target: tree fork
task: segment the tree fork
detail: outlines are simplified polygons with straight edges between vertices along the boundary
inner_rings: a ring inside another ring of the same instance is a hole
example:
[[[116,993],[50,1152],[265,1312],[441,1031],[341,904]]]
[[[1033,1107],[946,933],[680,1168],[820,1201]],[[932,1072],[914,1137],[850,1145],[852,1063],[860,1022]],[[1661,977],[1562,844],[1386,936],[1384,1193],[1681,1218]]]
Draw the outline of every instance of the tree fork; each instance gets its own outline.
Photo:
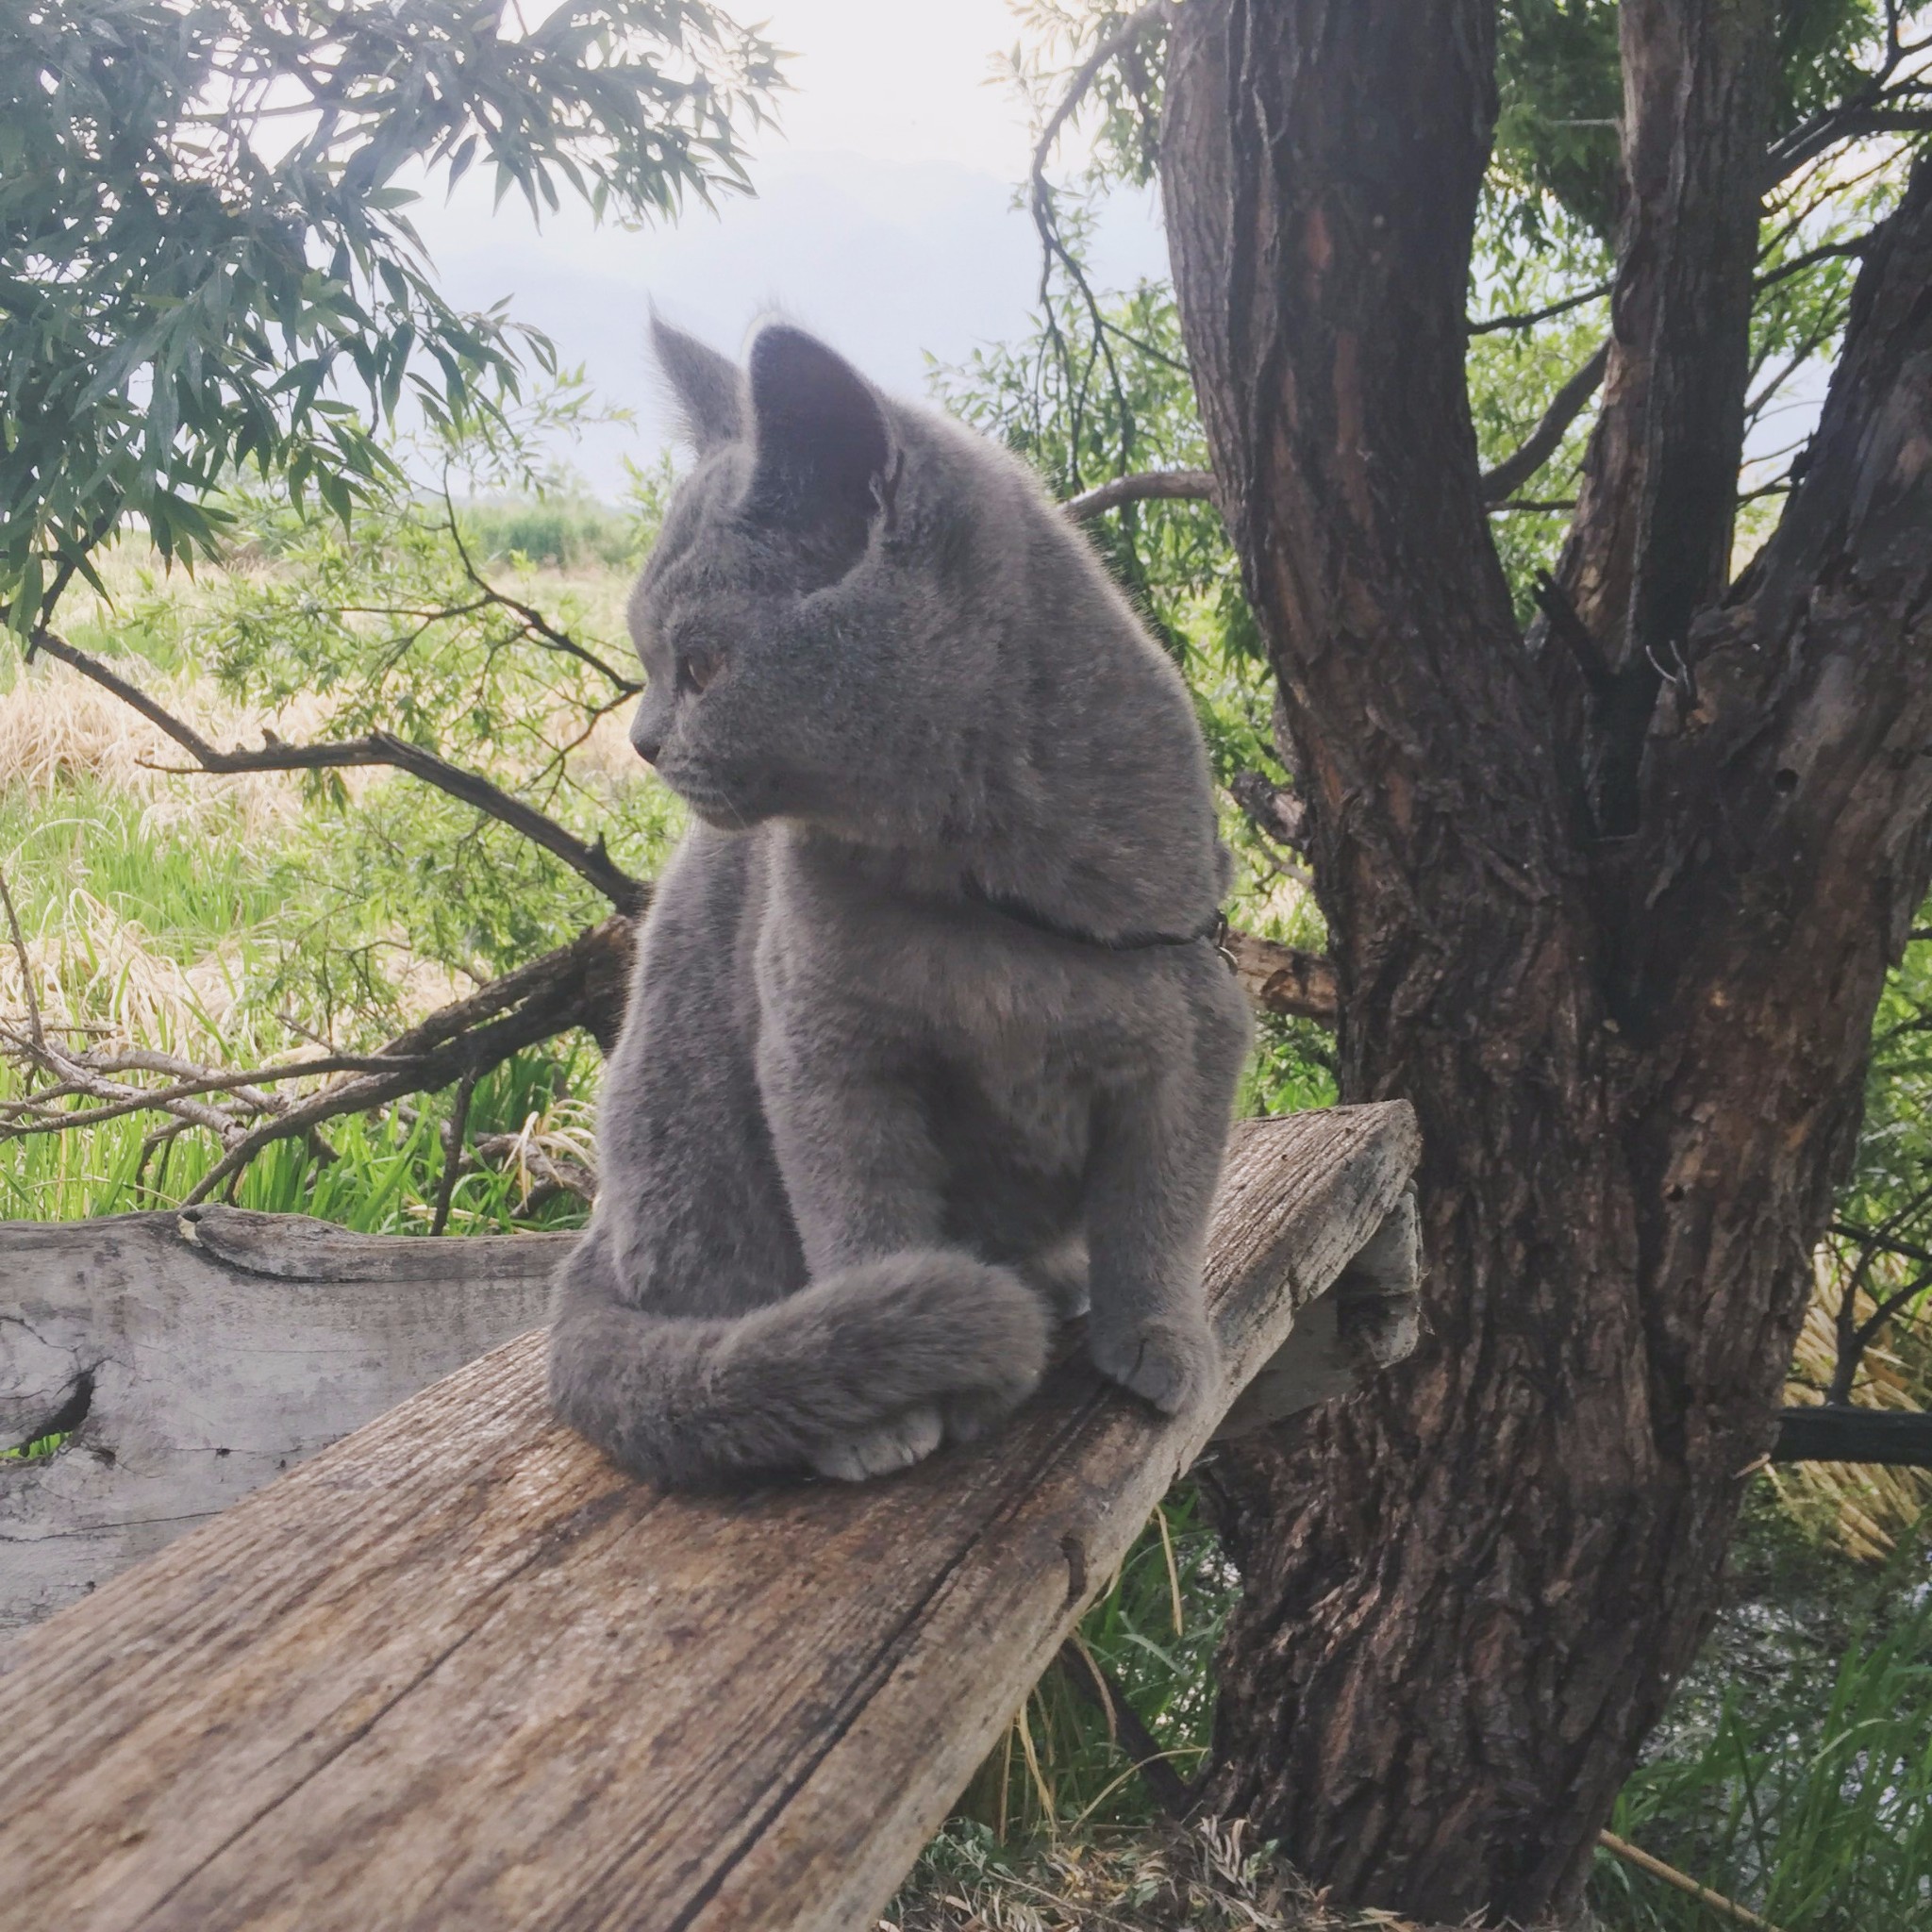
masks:
[[[1468,256],[1493,109],[1493,9],[1482,0],[1198,0],[1174,22],[1161,170],[1177,291],[1218,491],[1281,686],[1289,763],[1314,806],[1311,861],[1338,974],[1340,1085],[1347,1100],[1408,1097],[1422,1116],[1430,1334],[1419,1355],[1356,1398],[1223,1451],[1222,1524],[1246,1584],[1224,1650],[1213,1807],[1243,1811],[1335,1895],[1444,1921],[1474,1911],[1528,1920],[1575,1904],[1604,1816],[1706,1625],[1744,1472],[1774,1448],[1782,1379],[1836,1177],[1852,1145],[1874,1000],[1926,886],[1932,791],[1932,178],[1924,171],[1870,253],[1812,460],[1759,567],[1717,608],[1709,564],[1729,503],[1691,475],[1682,524],[1660,529],[1659,411],[1605,397],[1627,447],[1605,567],[1564,595],[1612,668],[1627,665],[1627,618],[1690,628],[1659,663],[1620,781],[1637,808],[1634,836],[1604,846],[1580,809],[1578,714],[1518,639],[1486,523],[1462,362]],[[1649,139],[1665,101],[1690,230],[1714,236],[1711,274],[1748,284],[1757,208],[1736,180],[1760,148],[1764,9],[1658,0],[1632,10],[1669,27],[1624,54]],[[1671,297],[1625,307],[1611,364],[1668,395],[1719,357],[1707,412],[1727,424],[1737,303],[1696,314],[1693,262],[1652,265]]]

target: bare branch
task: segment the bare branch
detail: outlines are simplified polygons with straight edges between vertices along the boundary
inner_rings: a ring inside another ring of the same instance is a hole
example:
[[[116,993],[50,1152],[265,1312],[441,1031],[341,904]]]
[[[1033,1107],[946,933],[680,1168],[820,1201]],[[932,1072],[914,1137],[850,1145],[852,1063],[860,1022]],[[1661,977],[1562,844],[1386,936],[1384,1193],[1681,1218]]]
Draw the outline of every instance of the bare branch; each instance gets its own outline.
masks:
[[[1825,1401],[1836,1406],[1849,1403],[1865,1351],[1887,1319],[1932,1280],[1932,1266],[1899,1295],[1888,1299],[1872,1321],[1861,1325],[1857,1319],[1857,1302],[1880,1254],[1896,1251],[1892,1240],[1898,1229],[1910,1225],[1932,1202],[1932,1184],[1916,1191],[1881,1224],[1862,1237],[1858,1257],[1841,1289],[1834,1319],[1836,1360]]]
[[[1819,350],[1845,321],[1844,308],[1833,303],[1811,329],[1807,330],[1778,369],[1746,400],[1745,414],[1747,424],[1755,425],[1765,409],[1784,386]]]
[[[145,1089],[117,1081],[47,1042],[36,1053],[25,1038],[0,1023],[0,1031],[59,1077],[63,1088],[8,1105],[13,1123],[0,1126],[0,1140],[81,1127],[142,1109],[167,1112],[172,1124],[149,1137],[142,1158],[188,1125],[205,1126],[222,1137],[225,1151],[182,1204],[194,1205],[238,1175],[267,1147],[286,1138],[312,1138],[325,1120],[375,1109],[458,1082],[460,1095],[514,1054],[575,1027],[585,1028],[608,1053],[621,1026],[634,957],[634,926],[615,916],[543,957],[427,1016],[370,1056],[335,1055],[232,1074],[208,1070],[165,1089]],[[1233,929],[1222,941],[1243,988],[1261,1010],[1335,1024],[1339,1000],[1334,967],[1325,958]],[[544,1187],[583,1195],[593,1184],[586,1170],[533,1147],[523,1136],[491,1136],[475,1143],[480,1159],[514,1157]],[[350,1074],[301,1097],[271,1099],[258,1087],[309,1074]],[[195,1096],[217,1091],[242,1097],[253,1090],[256,1098],[238,1112],[206,1106]],[[106,1102],[101,1108],[58,1112],[48,1102],[74,1094]],[[461,1161],[458,1127],[455,1152],[446,1152],[444,1181],[451,1191]]]
[[[1536,425],[1517,449],[1481,475],[1479,487],[1485,505],[1501,505],[1543,466],[1559,446],[1566,433],[1598,391],[1607,369],[1610,345],[1607,337],[1589,358],[1558,390]]]
[[[1806,164],[1843,142],[1887,133],[1910,134],[1932,131],[1932,110],[1845,109],[1819,116],[1810,130],[1800,129],[1774,147],[1767,158],[1764,189],[1767,192]]]
[[[1564,314],[1609,293],[1613,284],[1606,280],[1543,308],[1528,312],[1505,314],[1467,324],[1467,333],[1473,336],[1504,330],[1522,330]]]
[[[1827,259],[1848,257],[1862,258],[1868,249],[1874,230],[1868,229],[1856,236],[1820,245],[1780,263],[1757,277],[1756,291],[1760,293],[1774,286]]]
[[[1333,1028],[1340,1015],[1339,985],[1333,962],[1326,958],[1232,928],[1224,935],[1223,946],[1233,962],[1236,977],[1256,1006],[1267,1012],[1309,1020]]]
[[[596,1177],[591,1169],[579,1160],[558,1157],[529,1133],[483,1135],[475,1141],[475,1167],[488,1162],[498,1172],[508,1172],[513,1165],[525,1189],[519,1211],[559,1194],[570,1194],[589,1205],[595,1199]]]
[[[442,491],[448,528],[465,574],[479,592],[478,605],[491,605],[510,611],[522,621],[525,630],[551,649],[575,658],[599,672],[623,694],[635,695],[642,691],[643,684],[622,674],[566,632],[554,625],[539,609],[497,589],[477,568],[464,541],[445,475]]]
[[[0,1104],[0,1112],[17,1117],[12,1124],[0,1124],[0,1141],[93,1125],[134,1112],[167,1108],[175,1102],[215,1092],[230,1092],[258,1107],[267,1107],[269,1096],[252,1093],[250,1089],[294,1079],[350,1072],[406,1071],[421,1063],[418,1058],[331,1055],[275,1066],[237,1072],[205,1069],[164,1089],[125,1089],[125,1097],[86,1111],[55,1109],[50,1102],[92,1091],[72,1078],[23,1100]],[[124,1069],[132,1057],[86,1055],[67,1057],[90,1073],[106,1076]]]
[[[164,1096],[98,1074],[43,1037],[23,1036],[0,1022],[8,1048],[41,1070],[55,1074],[59,1091],[109,1102],[109,1109],[101,1112],[152,1109],[168,1112],[183,1124],[207,1127],[227,1140],[240,1124],[235,1113],[191,1097]],[[44,1109],[48,1096],[44,1093],[29,1102],[29,1110]],[[16,1138],[32,1128],[28,1126],[9,1128],[0,1139]],[[88,1116],[62,1119],[60,1125],[82,1124]],[[113,1106],[119,1102],[136,1103],[124,1108]]]
[[[1900,80],[1893,80],[1907,61],[1926,52],[1932,42],[1905,42],[1900,36],[1896,10],[1889,7],[1886,53],[1877,71],[1863,77],[1841,100],[1814,113],[1771,144],[1766,154],[1764,192],[1768,192],[1800,167],[1840,142],[1874,133],[1923,131],[1932,125],[1932,114],[1905,108],[1906,102],[1923,101],[1928,92],[1926,70],[1923,67]]]
[[[1616,1856],[1707,1907],[1714,1915],[1756,1932],[1779,1932],[1781,1928],[1605,1828],[1598,1832],[1597,1842]]]
[[[1546,570],[1537,571],[1532,595],[1548,623],[1550,633],[1558,639],[1572,657],[1590,690],[1601,697],[1614,688],[1615,676],[1598,641],[1592,636],[1562,585]]]
[[[1184,1818],[1199,1795],[1169,1762],[1170,1756],[1139,1717],[1122,1687],[1092,1656],[1075,1633],[1063,1643],[1056,1660],[1067,1681],[1083,1702],[1098,1712],[1129,1757],[1150,1795],[1170,1818]]]
[[[1215,502],[1215,482],[1211,472],[1197,470],[1177,470],[1139,473],[1116,477],[1067,500],[1062,507],[1073,520],[1086,522],[1125,503],[1155,500]]]
[[[1857,1326],[1852,1340],[1861,1360],[1863,1352],[1892,1319],[1932,1284],[1932,1271],[1915,1276],[1895,1291],[1876,1302],[1873,1314]]]
[[[33,635],[32,647],[58,659],[125,701],[189,752],[201,771],[217,774],[377,767],[401,769],[513,829],[561,860],[603,894],[622,913],[636,915],[648,901],[649,887],[615,865],[601,841],[588,844],[552,819],[480,776],[382,730],[334,743],[294,745],[273,741],[257,750],[222,751],[115,671],[49,630],[39,630]]]
[[[1480,489],[1485,505],[1501,506],[1548,460],[1603,382],[1610,346],[1607,339],[1555,394],[1542,416],[1520,447],[1481,476]],[[1215,480],[1210,471],[1180,470],[1142,473],[1117,477],[1068,500],[1063,508],[1075,521],[1085,521],[1127,502],[1153,500],[1216,500]],[[1511,508],[1527,508],[1544,507],[1519,502]]]
[[[1306,851],[1308,832],[1307,803],[1291,787],[1278,787],[1261,772],[1250,771],[1236,774],[1227,788],[1251,823],[1265,836],[1298,851]]]
[[[463,1140],[475,1090],[479,1074],[473,1067],[463,1074],[458,1084],[450,1113],[442,1127],[443,1162],[429,1231],[432,1236],[441,1236],[445,1230],[458,1175]]]
[[[199,1204],[274,1141],[308,1133],[326,1119],[380,1108],[413,1092],[430,1091],[459,1080],[477,1078],[525,1048],[581,1025],[605,1044],[613,1037],[635,945],[631,922],[618,916],[470,997],[444,1008],[391,1041],[382,1058],[411,1062],[407,1068],[355,1076],[308,1096],[236,1139],[184,1200],[183,1206]]]
[[[1932,1248],[1901,1240],[1889,1230],[1899,1224],[1895,1215],[1882,1227],[1875,1229],[1839,1220],[1832,1222],[1830,1233],[1924,1264],[1932,1264]]]
[[[1779,1410],[1779,1432],[1770,1455],[1773,1462],[1828,1461],[1932,1469],[1932,1413],[1903,1410],[1882,1410],[1828,1403],[1787,1408]]]
[[[4,871],[0,871],[0,904],[4,904],[13,944],[20,966],[31,1041],[36,1052],[44,1052],[45,1045],[34,980],[34,973],[13,901],[5,877]]]

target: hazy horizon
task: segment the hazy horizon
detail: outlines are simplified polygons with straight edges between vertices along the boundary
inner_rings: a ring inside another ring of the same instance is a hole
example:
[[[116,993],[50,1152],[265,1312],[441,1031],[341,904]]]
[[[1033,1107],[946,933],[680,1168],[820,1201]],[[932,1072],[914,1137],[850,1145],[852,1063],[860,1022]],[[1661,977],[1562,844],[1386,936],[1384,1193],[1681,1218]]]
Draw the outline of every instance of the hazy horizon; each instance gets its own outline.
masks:
[[[884,0],[774,0],[765,15],[768,37],[794,52],[795,91],[780,100],[781,126],[754,138],[748,168],[756,194],[721,197],[715,211],[692,203],[677,224],[633,230],[597,225],[575,205],[536,225],[520,199],[491,209],[492,184],[478,170],[447,203],[439,184],[411,210],[448,297],[478,309],[508,297],[512,316],[550,335],[565,366],[580,365],[600,401],[632,410],[634,424],[596,427],[558,452],[606,499],[623,490],[625,457],[649,462],[673,433],[644,342],[649,307],[730,353],[758,315],[778,310],[823,334],[889,391],[923,395],[928,357],[955,364],[981,346],[1027,335],[1041,272],[1032,221],[1014,202],[1033,144],[1024,105],[1009,86],[987,83],[998,50],[1012,47],[1018,28],[1004,0],[950,0],[945,8],[911,10]],[[1096,279],[1114,288],[1166,272],[1165,243],[1153,193],[1114,195],[1093,241]],[[1077,166],[1082,151],[1075,135],[1061,161]]]

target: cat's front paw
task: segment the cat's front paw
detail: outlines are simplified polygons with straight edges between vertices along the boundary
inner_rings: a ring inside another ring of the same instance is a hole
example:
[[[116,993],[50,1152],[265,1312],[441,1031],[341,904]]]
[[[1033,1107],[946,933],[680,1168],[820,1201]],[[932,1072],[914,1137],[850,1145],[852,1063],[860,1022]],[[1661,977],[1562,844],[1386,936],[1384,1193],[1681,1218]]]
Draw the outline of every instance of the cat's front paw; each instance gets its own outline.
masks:
[[[1164,1320],[1115,1330],[1096,1324],[1090,1332],[1090,1353],[1095,1364],[1108,1378],[1135,1391],[1165,1413],[1174,1414],[1188,1409],[1206,1395],[1218,1372],[1219,1350],[1206,1323]]]
[[[808,1460],[819,1474],[839,1480],[857,1482],[908,1467],[929,1456],[940,1444],[943,1432],[940,1411],[933,1405],[919,1405],[871,1429],[830,1441],[809,1452]]]

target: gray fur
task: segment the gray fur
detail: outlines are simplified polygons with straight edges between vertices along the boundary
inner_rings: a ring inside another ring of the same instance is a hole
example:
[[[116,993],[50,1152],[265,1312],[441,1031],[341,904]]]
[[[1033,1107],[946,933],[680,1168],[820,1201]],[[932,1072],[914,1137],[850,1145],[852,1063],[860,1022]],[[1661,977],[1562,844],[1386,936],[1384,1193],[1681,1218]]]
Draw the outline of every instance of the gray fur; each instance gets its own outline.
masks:
[[[1205,1229],[1250,1023],[1244,1000],[1203,930],[1226,884],[1204,750],[1186,689],[1082,540],[1021,463],[940,414],[883,398],[821,342],[781,325],[754,339],[747,375],[658,323],[657,347],[700,447],[631,601],[631,628],[648,680],[631,737],[699,820],[658,886],[601,1108],[601,1189],[591,1230],[558,1279],[550,1382],[558,1414],[633,1470],[683,1488],[806,1469],[849,1478],[882,1473],[989,1428],[1038,1382],[1054,1317],[1090,1306],[1088,1347],[1100,1369],[1168,1411],[1195,1400],[1214,1365],[1200,1288]]]

